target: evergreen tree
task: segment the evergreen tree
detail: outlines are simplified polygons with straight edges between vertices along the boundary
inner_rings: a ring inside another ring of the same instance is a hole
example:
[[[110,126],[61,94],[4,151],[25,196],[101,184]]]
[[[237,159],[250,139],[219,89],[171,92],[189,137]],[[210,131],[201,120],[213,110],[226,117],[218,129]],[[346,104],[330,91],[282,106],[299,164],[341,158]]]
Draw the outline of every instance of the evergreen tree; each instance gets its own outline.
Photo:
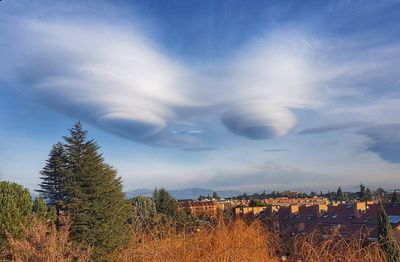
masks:
[[[342,203],[344,201],[344,197],[341,187],[339,186],[337,190],[336,197],[337,201],[340,201]]]
[[[158,212],[172,218],[176,218],[178,215],[178,204],[175,198],[172,197],[168,191],[163,188],[159,189],[156,188],[153,193],[153,200],[154,200],[157,212]]]
[[[217,193],[218,192],[213,192],[212,199],[220,199],[220,198]]]
[[[378,218],[378,224],[379,238],[378,240],[380,244],[386,255],[387,261],[390,262],[396,262],[400,261],[400,248],[394,235],[393,230],[385,210],[381,201],[380,204]]]
[[[0,248],[6,244],[7,237],[6,233],[10,234],[13,237],[17,238],[21,237],[22,231],[22,227],[29,225],[31,219],[32,205],[32,201],[30,193],[27,189],[18,184],[10,182],[5,181],[1,181],[0,184]]]
[[[262,200],[263,199],[267,198],[267,195],[265,190],[264,189],[261,195]]]
[[[271,196],[271,198],[277,198],[277,196],[278,196],[276,191],[272,191]]]
[[[42,195],[50,207],[55,207],[57,216],[62,210],[66,199],[65,185],[67,174],[67,162],[66,155],[63,144],[59,142],[53,146],[49,154],[49,158],[46,162],[45,166],[40,173],[41,173],[41,184],[39,185],[41,189],[36,191]]]
[[[33,212],[39,217],[43,219],[47,218],[48,209],[46,204],[43,198],[41,197],[37,198],[36,198],[33,203]]]
[[[400,198],[396,191],[397,190],[394,190],[391,198],[391,202],[395,202],[396,204],[396,202],[400,202]]]
[[[105,260],[107,255],[126,242],[129,216],[129,206],[123,193],[121,181],[115,169],[104,162],[102,155],[98,153],[99,147],[96,142],[87,139],[87,133],[78,121],[70,131],[70,135],[64,138],[65,142],[62,146],[58,144],[52,150],[49,161],[43,171],[42,177],[43,183],[42,194],[48,198],[52,204],[57,205],[58,201],[63,200],[63,209],[71,218],[71,236],[73,240],[93,246],[94,258],[97,261]],[[62,177],[60,184],[54,177]],[[60,197],[53,194],[61,191]],[[59,184],[61,189],[55,190]]]
[[[365,187],[361,182],[360,187],[360,191],[358,192],[358,196],[360,201],[364,201],[366,196],[366,189]]]

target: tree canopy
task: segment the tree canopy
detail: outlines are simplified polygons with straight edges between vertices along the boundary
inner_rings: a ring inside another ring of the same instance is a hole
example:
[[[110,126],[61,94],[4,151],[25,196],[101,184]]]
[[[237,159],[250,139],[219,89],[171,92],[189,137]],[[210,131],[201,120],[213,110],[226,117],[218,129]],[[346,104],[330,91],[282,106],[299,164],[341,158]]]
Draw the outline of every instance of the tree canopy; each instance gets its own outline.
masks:
[[[65,144],[58,143],[54,145],[42,173],[41,192],[50,206],[54,206],[69,215],[72,221],[71,236],[75,241],[94,246],[94,259],[99,260],[105,259],[106,255],[123,245],[126,241],[129,212],[129,206],[122,189],[121,179],[117,175],[116,170],[105,162],[102,156],[98,151],[101,147],[93,140],[87,139],[87,132],[82,127],[81,123],[77,122],[69,131],[69,136],[64,137]]]
[[[7,237],[6,234],[10,234],[12,237],[19,238],[22,233],[22,227],[29,225],[31,220],[32,206],[32,199],[29,190],[20,185],[19,184],[5,181],[1,181],[0,184],[0,247],[4,245]]]

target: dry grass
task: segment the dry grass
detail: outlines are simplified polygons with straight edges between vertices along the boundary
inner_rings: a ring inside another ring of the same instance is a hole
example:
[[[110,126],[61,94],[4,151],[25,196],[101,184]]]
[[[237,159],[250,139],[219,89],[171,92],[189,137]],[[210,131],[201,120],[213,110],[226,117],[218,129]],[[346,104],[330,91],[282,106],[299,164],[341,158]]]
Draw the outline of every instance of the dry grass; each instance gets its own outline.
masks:
[[[81,262],[90,261],[91,251],[90,249],[81,249],[70,241],[69,234],[69,224],[67,220],[64,222],[64,226],[57,230],[54,224],[49,225],[41,219],[33,217],[31,227],[24,229],[24,239],[17,239],[9,238],[9,245],[12,256],[12,260],[17,262],[21,261],[38,262],[52,262],[56,261],[58,262],[77,261]]]
[[[332,232],[328,239],[317,232],[307,237],[295,237],[285,243],[272,232],[265,230],[265,226],[261,222],[246,223],[240,219],[225,223],[221,219],[215,227],[201,229],[197,232],[191,233],[178,233],[169,227],[162,233],[141,235],[136,237],[127,247],[114,256],[114,261],[144,261],[175,261],[180,262],[193,261],[204,262],[209,261],[222,262],[247,261],[251,262],[266,261],[298,261],[355,262],[373,262],[386,261],[381,248],[377,243],[367,245],[360,239],[349,240],[343,237],[337,232]]]
[[[193,233],[185,233],[167,234],[162,238],[143,238],[138,241],[134,241],[114,258],[115,261],[209,261],[213,261],[217,262],[221,261],[255,261],[278,261],[274,253],[274,239],[268,235],[260,223],[256,222],[249,225],[240,220],[227,223],[220,221],[214,228],[206,228],[204,227]]]
[[[132,241],[122,250],[120,250],[111,256],[113,261],[124,262],[171,261],[184,262],[201,261],[226,262],[245,261],[251,262],[282,261],[282,254],[286,254],[286,261],[325,261],[329,262],[342,261],[346,262],[367,261],[385,261],[383,252],[378,244],[365,245],[361,239],[350,241],[340,236],[339,232],[334,232],[327,238],[317,233],[304,237],[295,237],[285,243],[275,234],[265,229],[265,225],[260,222],[247,223],[241,220],[233,220],[229,222],[219,220],[216,224],[191,226],[189,230],[176,230],[176,225],[170,224],[160,224],[153,227],[151,232],[147,229],[133,233]],[[70,241],[68,224],[57,231],[54,225],[50,225],[38,219],[32,219],[33,226],[25,230],[25,238],[21,240],[10,239],[9,243],[14,261],[45,262],[62,261],[90,261],[91,250],[84,250],[79,248]]]
[[[334,231],[327,237],[320,234],[317,231],[306,237],[298,237],[294,238],[290,246],[290,258],[294,261],[307,261],[314,262],[312,261],[337,262],[373,262],[386,261],[384,254],[378,243],[366,244],[362,238],[349,240],[341,236],[338,231]]]

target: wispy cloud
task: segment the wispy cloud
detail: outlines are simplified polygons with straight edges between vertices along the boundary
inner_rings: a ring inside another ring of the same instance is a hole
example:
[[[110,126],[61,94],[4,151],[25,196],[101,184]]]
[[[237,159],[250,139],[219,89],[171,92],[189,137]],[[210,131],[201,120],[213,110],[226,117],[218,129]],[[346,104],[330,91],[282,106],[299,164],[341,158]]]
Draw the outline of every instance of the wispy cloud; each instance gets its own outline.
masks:
[[[291,151],[288,149],[274,148],[269,148],[271,149],[264,149],[263,152],[282,152]]]
[[[332,132],[346,130],[353,129],[368,125],[369,124],[371,124],[367,122],[352,122],[348,123],[333,124],[329,125],[310,128],[305,129],[298,132],[297,134],[318,134]]]

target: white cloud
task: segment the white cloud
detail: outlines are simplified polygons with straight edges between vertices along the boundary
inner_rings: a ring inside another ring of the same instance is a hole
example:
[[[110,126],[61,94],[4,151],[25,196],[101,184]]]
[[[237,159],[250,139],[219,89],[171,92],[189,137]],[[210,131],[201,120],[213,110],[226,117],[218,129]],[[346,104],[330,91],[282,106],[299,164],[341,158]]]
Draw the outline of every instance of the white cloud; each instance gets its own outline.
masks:
[[[112,133],[129,139],[148,144],[189,149],[214,147],[200,137],[208,132],[207,126],[198,126],[199,131],[175,132],[188,128],[183,123],[189,119],[196,125],[197,119],[217,116],[225,127],[234,134],[253,139],[266,139],[288,134],[299,122],[292,110],[298,108],[317,110],[326,115],[345,110],[346,105],[338,107],[337,100],[344,95],[357,95],[363,92],[357,89],[362,74],[369,74],[369,79],[383,77],[386,73],[368,73],[396,62],[383,62],[397,49],[391,46],[370,51],[354,52],[360,45],[353,44],[338,57],[333,56],[346,44],[330,39],[319,39],[299,30],[276,30],[250,42],[229,59],[210,66],[189,67],[163,54],[150,39],[130,25],[113,25],[98,21],[54,21],[22,20],[13,32],[6,30],[8,38],[1,43],[11,50],[19,50],[13,54],[7,53],[7,60],[11,63],[7,70],[1,69],[3,76],[11,70],[21,87],[57,110],[62,111],[78,119],[84,120]],[[354,118],[346,121],[370,121],[354,114]],[[364,54],[375,54],[376,61]],[[393,107],[398,108],[397,101]]]
[[[223,124],[231,131],[236,134],[247,137],[251,139],[265,139],[277,136],[285,135],[290,129],[294,127],[296,120],[293,114],[287,109],[278,105],[271,105],[266,102],[254,102],[252,103],[236,105],[229,109],[223,114],[222,119]]]
[[[312,65],[309,60],[310,43],[298,37],[292,37],[289,33],[273,35],[266,39],[254,41],[229,61],[222,63],[211,69],[212,75],[200,70],[196,71],[162,54],[150,40],[136,30],[126,26],[107,25],[99,22],[40,21],[32,20],[20,22],[19,34],[10,34],[9,48],[22,51],[11,60],[18,61],[14,66],[16,80],[45,103],[76,118],[87,121],[115,134],[140,142],[162,146],[200,145],[202,142],[198,136],[203,132],[189,132],[185,134],[168,131],[171,126],[180,128],[178,123],[190,117],[195,119],[197,115],[221,114],[223,124],[233,133],[254,139],[264,139],[286,134],[296,123],[295,116],[289,110],[293,107],[311,107],[316,104],[314,100],[315,88]]]
[[[291,108],[317,108],[324,104],[325,97],[318,85],[321,80],[319,76],[319,70],[314,64],[315,49],[313,42],[303,35],[294,32],[283,30],[283,31],[270,33],[270,35],[253,41],[230,60],[216,68],[210,69],[219,73],[207,81],[214,83],[216,90],[205,90],[204,96],[209,96],[210,100],[225,106],[221,121],[233,133],[253,139],[264,139],[287,134],[296,125],[296,116],[291,112]]]
[[[45,22],[31,21],[24,24],[23,31],[27,33],[19,37],[25,41],[29,41],[29,45],[22,44],[22,52],[26,54],[15,66],[17,80],[20,84],[28,87],[31,94],[38,96],[41,100],[58,110],[64,111],[77,118],[90,122],[116,134],[138,141],[146,141],[150,137],[160,134],[176,116],[173,107],[186,106],[192,104],[185,94],[186,77],[191,73],[185,68],[159,53],[146,39],[135,32],[123,31],[113,27],[90,24],[59,22]]]

